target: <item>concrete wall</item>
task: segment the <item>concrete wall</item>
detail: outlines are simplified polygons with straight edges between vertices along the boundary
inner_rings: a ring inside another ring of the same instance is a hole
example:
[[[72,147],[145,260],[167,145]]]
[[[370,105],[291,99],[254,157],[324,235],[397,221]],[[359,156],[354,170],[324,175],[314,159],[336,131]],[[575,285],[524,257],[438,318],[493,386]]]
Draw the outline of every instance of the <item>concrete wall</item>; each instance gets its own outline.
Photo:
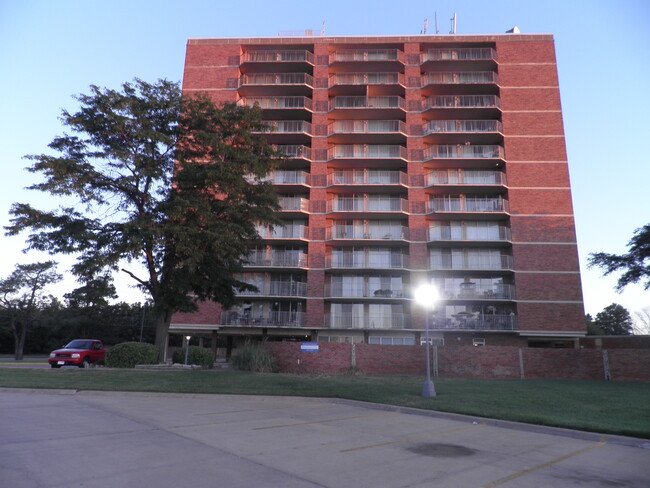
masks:
[[[437,348],[437,353],[432,353],[432,364],[440,377],[459,378],[502,379],[534,378],[596,380],[606,380],[606,363],[609,363],[609,378],[616,381],[637,381],[650,382],[650,349],[553,349],[486,346],[482,347],[462,346],[446,346]],[[264,345],[276,359],[280,372],[334,374],[343,373],[355,366],[367,374],[400,375],[424,375],[425,351],[422,346],[388,346],[361,344],[340,344],[320,343],[318,353],[302,353],[298,342],[269,342]]]

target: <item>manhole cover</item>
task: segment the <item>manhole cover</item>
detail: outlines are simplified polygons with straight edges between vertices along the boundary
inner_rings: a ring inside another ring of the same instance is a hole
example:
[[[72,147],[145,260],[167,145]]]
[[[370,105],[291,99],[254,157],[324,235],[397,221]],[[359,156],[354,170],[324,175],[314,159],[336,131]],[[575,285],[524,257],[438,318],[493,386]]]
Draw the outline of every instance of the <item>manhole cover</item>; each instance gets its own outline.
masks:
[[[407,450],[416,454],[434,457],[447,458],[465,457],[473,455],[478,452],[477,450],[463,446],[450,444],[434,443],[421,443],[406,447]]]

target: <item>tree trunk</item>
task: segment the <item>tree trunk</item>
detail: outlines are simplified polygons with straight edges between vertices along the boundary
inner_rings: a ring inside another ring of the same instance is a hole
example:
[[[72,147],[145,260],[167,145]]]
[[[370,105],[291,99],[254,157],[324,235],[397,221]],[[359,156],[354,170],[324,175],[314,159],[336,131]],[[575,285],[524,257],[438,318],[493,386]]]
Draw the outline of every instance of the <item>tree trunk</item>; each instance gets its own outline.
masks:
[[[23,360],[24,356],[24,348],[26,339],[27,331],[27,326],[23,324],[22,328],[17,323],[12,323],[12,328],[14,333],[15,345],[15,354],[14,359],[18,361]]]
[[[155,312],[155,320],[154,322],[156,327],[155,340],[155,345],[159,352],[159,361],[162,362],[166,360],[166,352],[168,340],[168,333],[172,315],[171,311],[165,310],[159,310]]]

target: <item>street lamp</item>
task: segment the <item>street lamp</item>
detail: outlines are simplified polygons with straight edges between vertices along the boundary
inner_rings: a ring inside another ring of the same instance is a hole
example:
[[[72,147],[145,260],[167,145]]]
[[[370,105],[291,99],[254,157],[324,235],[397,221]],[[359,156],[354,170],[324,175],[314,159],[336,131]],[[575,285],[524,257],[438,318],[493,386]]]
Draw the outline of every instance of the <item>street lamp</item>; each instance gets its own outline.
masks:
[[[416,302],[425,308],[425,325],[426,369],[426,379],[422,391],[422,397],[435,397],[436,395],[435,388],[430,375],[430,352],[429,329],[429,316],[430,310],[438,300],[438,291],[432,284],[422,284],[415,290],[414,297]]]
[[[185,365],[189,364],[188,363],[189,347],[189,342],[192,336],[188,335],[186,337],[185,335],[186,342],[186,346],[185,361]]]

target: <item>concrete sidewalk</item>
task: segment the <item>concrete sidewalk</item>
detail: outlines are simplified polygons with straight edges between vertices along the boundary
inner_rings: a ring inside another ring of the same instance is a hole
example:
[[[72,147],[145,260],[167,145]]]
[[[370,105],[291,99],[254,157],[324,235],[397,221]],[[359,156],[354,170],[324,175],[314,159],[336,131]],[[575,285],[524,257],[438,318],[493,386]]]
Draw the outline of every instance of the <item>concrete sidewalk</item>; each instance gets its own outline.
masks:
[[[48,487],[164,487],[195,486],[236,488],[253,487],[383,487],[541,487],[604,486],[647,487],[650,476],[650,441],[507,423],[388,407],[377,407],[356,402],[308,398],[58,391],[45,391],[0,389],[0,485],[15,488]]]

